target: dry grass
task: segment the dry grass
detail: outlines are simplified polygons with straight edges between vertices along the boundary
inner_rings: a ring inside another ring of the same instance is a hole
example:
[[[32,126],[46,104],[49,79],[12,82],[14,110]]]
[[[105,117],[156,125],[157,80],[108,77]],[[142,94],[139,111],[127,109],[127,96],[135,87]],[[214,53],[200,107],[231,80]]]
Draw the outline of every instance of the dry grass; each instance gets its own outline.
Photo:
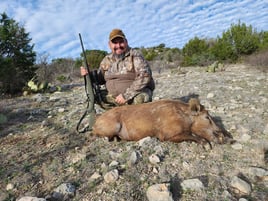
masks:
[[[267,72],[268,70],[268,50],[264,50],[255,54],[253,54],[245,58],[245,62],[251,66],[257,67],[258,68],[264,72]]]

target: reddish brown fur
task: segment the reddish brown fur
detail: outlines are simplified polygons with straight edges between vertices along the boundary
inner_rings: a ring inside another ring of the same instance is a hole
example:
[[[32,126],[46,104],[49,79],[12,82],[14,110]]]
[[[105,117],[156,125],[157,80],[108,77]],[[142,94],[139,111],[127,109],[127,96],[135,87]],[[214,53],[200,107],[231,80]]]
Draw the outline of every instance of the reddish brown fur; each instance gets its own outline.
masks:
[[[111,139],[115,137],[119,137],[123,140],[136,141],[148,136],[156,137],[161,141],[166,141],[179,142],[188,140],[203,144],[206,142],[210,142],[223,143],[223,134],[221,130],[214,122],[208,113],[197,99],[191,99],[188,104],[177,100],[162,100],[144,104],[123,106],[114,108],[104,113],[98,117],[93,127],[93,134]]]

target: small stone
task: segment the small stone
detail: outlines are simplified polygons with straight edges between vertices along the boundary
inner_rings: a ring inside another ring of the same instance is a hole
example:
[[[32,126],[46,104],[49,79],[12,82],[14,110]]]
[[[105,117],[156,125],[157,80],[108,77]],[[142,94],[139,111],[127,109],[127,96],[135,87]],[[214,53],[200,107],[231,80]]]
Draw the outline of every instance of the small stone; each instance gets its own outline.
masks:
[[[53,97],[53,96],[49,98],[49,101],[52,102],[56,102],[60,100],[60,98],[58,97]]]
[[[117,152],[113,151],[111,151],[110,150],[109,155],[113,160],[115,160],[119,158],[121,154]]]
[[[222,194],[223,198],[228,198],[228,200],[231,200],[232,196],[228,190],[224,190]]]
[[[207,96],[208,99],[213,98],[215,95],[212,93],[208,93]]]
[[[112,161],[109,165],[111,167],[112,167],[116,166],[120,163],[116,161]]]
[[[236,125],[232,125],[230,128],[230,130],[236,130],[237,128],[237,126]]]
[[[34,95],[33,94],[32,99],[39,103],[46,101],[45,100],[45,99],[42,94],[38,93]]]
[[[90,178],[90,179],[95,180],[101,177],[101,175],[99,173],[95,172]]]
[[[160,100],[160,97],[154,97],[153,100],[155,101]]]
[[[154,148],[155,154],[157,154],[159,156],[164,156],[164,151],[162,147],[163,146],[158,145],[160,146],[155,146]]]
[[[132,166],[133,165],[137,163],[140,157],[141,157],[139,153],[135,151],[134,150],[131,154],[130,158],[128,162],[128,165]]]
[[[42,198],[33,197],[27,196],[25,197],[23,197],[18,200],[19,201],[46,201],[46,199]]]
[[[265,169],[257,167],[250,167],[249,170],[249,174],[253,176],[253,177],[257,177],[260,178],[268,175],[268,171],[265,170]]]
[[[150,186],[147,190],[146,195],[149,201],[173,201],[172,195],[170,191],[169,190],[169,184],[157,184]]]
[[[231,147],[236,150],[240,150],[244,147],[239,143],[234,143]]]
[[[216,111],[220,113],[225,113],[225,108],[223,107],[218,107]]]
[[[145,142],[150,142],[151,141],[151,137],[146,137],[138,141],[139,146],[141,147],[145,144],[147,143]]]
[[[60,199],[60,200],[66,197],[71,198],[75,195],[75,186],[70,183],[64,183],[62,184],[55,189],[52,194],[52,197],[56,199]]]
[[[6,189],[7,191],[15,189],[14,188],[14,184],[10,183],[8,183],[6,187]]]
[[[184,180],[181,184],[181,185],[184,191],[185,190],[189,190],[187,189],[199,191],[203,189],[204,187],[203,183],[198,179],[187,179],[189,180]]]
[[[112,183],[116,181],[119,177],[119,174],[117,169],[115,169],[109,172],[104,175],[104,179],[106,183]]]
[[[43,120],[41,123],[41,128],[45,127],[49,125],[49,122],[47,120]]]
[[[160,159],[156,154],[152,154],[149,158],[150,163],[155,164],[159,163],[160,161]]]
[[[184,161],[183,161],[182,165],[185,169],[189,170],[187,169],[190,169],[190,166],[188,162]]]
[[[159,173],[158,169],[154,167],[152,171],[153,173],[158,174]]]
[[[240,136],[240,141],[243,142],[248,142],[251,138],[251,136],[247,134],[242,134],[241,138]]]
[[[58,111],[60,113],[62,113],[66,110],[63,108],[59,108]]]
[[[100,195],[103,193],[103,189],[99,189],[98,191],[97,189],[97,194]]]
[[[92,174],[88,180],[88,182],[92,183],[97,182],[101,180],[102,180],[101,177],[101,175],[97,172],[96,171],[93,175]]]
[[[86,159],[86,154],[82,153],[74,153],[76,154],[71,154],[71,155],[67,157],[67,160],[72,164],[78,163],[79,162],[85,159]]]

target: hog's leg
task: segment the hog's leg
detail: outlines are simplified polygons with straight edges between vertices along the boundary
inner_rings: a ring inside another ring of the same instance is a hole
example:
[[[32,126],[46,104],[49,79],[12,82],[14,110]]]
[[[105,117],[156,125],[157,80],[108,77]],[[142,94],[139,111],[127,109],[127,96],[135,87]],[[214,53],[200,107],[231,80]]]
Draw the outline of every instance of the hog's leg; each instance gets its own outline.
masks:
[[[121,129],[121,125],[118,121],[114,121],[106,122],[99,121],[98,123],[97,121],[93,127],[93,134],[102,137],[109,137],[107,138],[111,141],[116,137],[118,137],[118,135]]]
[[[177,143],[185,141],[193,141],[199,144],[204,145],[207,143],[209,143],[209,142],[202,138],[201,137],[192,135],[188,133],[182,133],[175,135],[167,139],[164,140],[175,142]]]

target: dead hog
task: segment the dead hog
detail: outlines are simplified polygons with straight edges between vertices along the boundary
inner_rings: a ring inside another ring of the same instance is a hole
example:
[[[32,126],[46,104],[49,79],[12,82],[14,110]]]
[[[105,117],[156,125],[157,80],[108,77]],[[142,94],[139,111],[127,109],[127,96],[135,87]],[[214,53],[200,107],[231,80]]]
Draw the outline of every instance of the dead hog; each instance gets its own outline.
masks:
[[[188,104],[177,100],[161,100],[138,105],[130,105],[117,107],[107,111],[98,117],[93,127],[93,134],[102,137],[107,137],[110,139],[117,137],[123,140],[136,141],[148,136],[157,138],[161,141],[170,141],[174,142],[191,141],[201,144],[209,143],[211,147],[210,142],[220,143],[224,143],[224,135],[222,131],[215,123],[203,105],[201,105],[198,99],[191,99]]]

